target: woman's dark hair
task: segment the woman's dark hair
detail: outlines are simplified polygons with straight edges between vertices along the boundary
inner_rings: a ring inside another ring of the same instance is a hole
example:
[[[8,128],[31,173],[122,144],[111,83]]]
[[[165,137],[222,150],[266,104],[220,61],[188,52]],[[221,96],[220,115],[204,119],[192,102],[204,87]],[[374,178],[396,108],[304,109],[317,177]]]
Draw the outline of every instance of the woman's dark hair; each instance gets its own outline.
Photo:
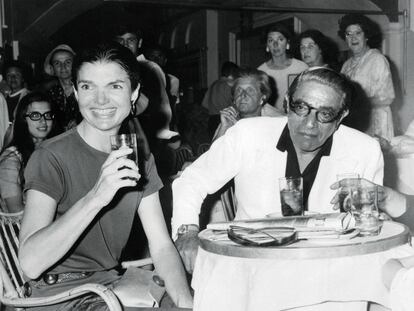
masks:
[[[127,73],[131,83],[131,89],[135,91],[140,81],[140,76],[139,65],[133,53],[127,48],[116,42],[105,42],[86,49],[75,56],[74,60],[73,73],[74,86],[77,90],[77,81],[79,72],[83,64],[88,63],[110,62],[114,62],[120,65]]]
[[[338,61],[338,55],[339,51],[337,45],[328,37],[318,30],[314,29],[309,29],[299,34],[295,43],[295,52],[296,50],[295,56],[301,59],[300,54],[300,47],[302,39],[310,38],[317,44],[321,51],[322,56],[324,63],[330,65],[330,66]]]
[[[360,14],[353,13],[345,15],[338,21],[339,25],[338,36],[345,40],[345,33],[348,26],[353,25],[359,25],[363,31],[365,36],[367,39],[367,45],[371,48],[376,48],[380,47],[382,40],[382,34],[379,25],[364,15]]]
[[[46,102],[50,104],[51,110],[56,116],[56,109],[54,105],[47,95],[41,92],[36,91],[28,94],[22,98],[17,106],[16,111],[16,116],[13,125],[13,136],[9,144],[5,148],[11,146],[15,146],[22,155],[24,167],[26,165],[29,158],[33,152],[35,148],[31,134],[29,132],[27,122],[25,116],[28,110],[29,105],[30,105],[34,102]],[[61,132],[61,128],[57,122],[56,117],[53,121],[52,129],[48,135],[47,138],[53,137]]]
[[[293,35],[291,31],[283,24],[278,23],[271,26],[266,30],[266,40],[269,33],[276,32],[278,32],[282,34],[287,40],[289,42]]]

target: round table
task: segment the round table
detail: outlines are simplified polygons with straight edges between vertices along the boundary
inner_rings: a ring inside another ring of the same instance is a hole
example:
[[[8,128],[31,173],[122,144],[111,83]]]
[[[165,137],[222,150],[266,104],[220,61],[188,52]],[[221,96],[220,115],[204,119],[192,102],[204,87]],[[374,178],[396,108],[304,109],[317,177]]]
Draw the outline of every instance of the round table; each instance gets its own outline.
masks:
[[[348,240],[311,240],[301,241],[288,245],[276,247],[248,247],[239,245],[229,240],[214,241],[214,232],[209,229],[200,232],[200,246],[195,265],[192,282],[192,286],[195,290],[194,309],[198,311],[211,310],[219,311],[254,310],[268,311],[279,310],[358,310],[366,309],[367,301],[372,301],[387,307],[389,303],[389,292],[382,282],[382,266],[391,258],[400,258],[414,255],[414,250],[410,245],[410,235],[406,226],[398,223],[385,221],[379,235],[371,237],[358,237]]]
[[[214,241],[214,230],[207,229],[202,231],[199,235],[201,248],[208,252],[221,255],[245,258],[258,258],[299,259],[306,259],[329,258],[366,254],[389,250],[392,248],[409,243],[411,239],[410,231],[405,225],[395,222],[385,221],[378,236],[357,237],[350,239],[316,239],[300,240],[295,243],[283,246],[271,246],[263,247],[243,246],[235,243],[229,240]]]

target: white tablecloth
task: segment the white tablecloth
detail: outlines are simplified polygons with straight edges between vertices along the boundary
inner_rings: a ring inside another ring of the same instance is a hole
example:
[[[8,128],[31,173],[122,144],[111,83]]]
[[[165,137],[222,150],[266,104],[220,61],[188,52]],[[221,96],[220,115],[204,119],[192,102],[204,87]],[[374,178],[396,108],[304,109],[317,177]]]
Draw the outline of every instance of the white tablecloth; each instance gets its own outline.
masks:
[[[194,311],[238,311],[249,310],[272,311],[303,307],[297,310],[328,310],[337,311],[366,310],[366,301],[372,301],[385,306],[389,306],[389,294],[381,280],[383,264],[390,258],[399,258],[414,255],[414,249],[407,244],[389,250],[371,254],[334,258],[321,259],[293,260],[264,259],[231,257],[208,252],[200,248],[198,254],[193,275],[192,286],[195,290],[194,305]],[[333,302],[324,305],[323,302]]]

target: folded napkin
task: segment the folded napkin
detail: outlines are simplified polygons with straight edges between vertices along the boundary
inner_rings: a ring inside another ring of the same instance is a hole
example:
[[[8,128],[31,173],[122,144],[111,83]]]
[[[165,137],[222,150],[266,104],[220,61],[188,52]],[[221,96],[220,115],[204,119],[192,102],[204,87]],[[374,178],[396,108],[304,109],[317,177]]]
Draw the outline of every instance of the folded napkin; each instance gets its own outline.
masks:
[[[323,214],[319,214],[303,216],[272,217],[256,219],[240,220],[236,220],[229,222],[221,222],[211,223],[207,225],[207,229],[216,230],[226,230],[231,226],[241,226],[246,228],[259,229],[274,227],[289,227],[294,228],[297,232],[304,231],[345,231],[355,227],[355,220],[350,213],[325,213]]]

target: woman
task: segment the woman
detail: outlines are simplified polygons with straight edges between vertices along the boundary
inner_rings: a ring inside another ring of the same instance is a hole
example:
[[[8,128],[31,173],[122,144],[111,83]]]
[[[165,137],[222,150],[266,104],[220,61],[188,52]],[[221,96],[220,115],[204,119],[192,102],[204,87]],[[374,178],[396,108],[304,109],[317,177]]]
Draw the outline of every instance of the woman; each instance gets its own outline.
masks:
[[[394,135],[394,131],[390,106],[393,101],[395,96],[391,73],[389,64],[387,60],[376,47],[380,33],[375,23],[364,15],[356,14],[348,14],[341,18],[338,33],[340,37],[346,41],[351,53],[351,57],[346,61],[342,67],[341,72],[360,85],[368,100],[370,107],[370,112],[367,126],[365,132],[371,135],[381,137],[390,140]]]
[[[331,42],[329,38],[319,31],[315,29],[310,29],[301,33],[298,38],[299,48],[301,58],[309,67],[320,66],[333,68],[337,61],[337,57],[338,53],[336,46]]]
[[[24,183],[23,172],[30,156],[42,141],[57,134],[58,127],[54,119],[55,112],[47,96],[38,92],[34,92],[23,97],[16,111],[16,118],[13,127],[14,136],[12,140],[5,149],[0,156],[0,194],[4,208],[9,212],[17,212],[23,210],[24,206],[24,198],[23,191]]]
[[[275,106],[282,114],[285,114],[283,107],[283,100],[289,85],[288,81],[293,80],[294,76],[300,73],[309,67],[303,62],[294,58],[290,58],[287,53],[292,35],[290,31],[282,24],[276,24],[268,29],[266,33],[267,40],[266,51],[271,54],[271,59],[259,66],[258,69],[263,71],[275,80],[277,92],[277,98]]]
[[[163,186],[157,174],[152,155],[147,161],[139,155],[140,170],[135,162],[127,158],[133,149],[127,148],[111,151],[110,136],[118,134],[131,112],[131,104],[138,98],[139,84],[138,64],[128,49],[115,43],[102,45],[86,50],[78,56],[75,63],[74,80],[79,106],[83,119],[78,126],[44,144],[32,156],[25,171],[27,196],[27,202],[21,228],[19,258],[24,273],[31,279],[32,296],[38,296],[52,293],[90,282],[114,286],[121,277],[117,271],[122,250],[128,238],[137,212],[149,242],[149,248],[158,274],[164,279],[167,291],[176,305],[182,307],[192,307],[192,300],[179,256],[168,234],[159,201],[158,190]],[[77,310],[92,305],[103,305],[93,310],[107,310],[105,305],[94,296],[86,296],[61,305],[59,310]],[[40,310],[57,310],[55,305],[50,309],[44,308]]]

